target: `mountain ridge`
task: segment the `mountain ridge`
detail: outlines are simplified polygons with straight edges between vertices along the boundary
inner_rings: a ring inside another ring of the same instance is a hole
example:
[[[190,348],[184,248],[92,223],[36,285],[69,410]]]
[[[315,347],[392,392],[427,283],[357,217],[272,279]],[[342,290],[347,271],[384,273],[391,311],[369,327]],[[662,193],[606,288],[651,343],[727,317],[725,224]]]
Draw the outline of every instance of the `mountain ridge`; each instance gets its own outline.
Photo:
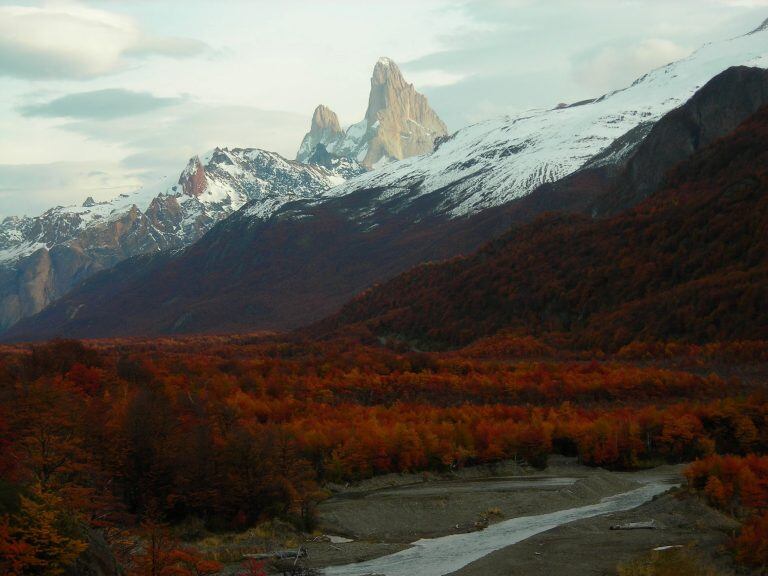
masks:
[[[768,295],[768,169],[768,104],[727,136],[713,141],[669,173],[666,187],[623,214],[599,221],[580,215],[551,214],[514,229],[471,255],[440,263],[423,265],[364,292],[337,313],[308,330],[313,336],[365,331],[372,337],[393,337],[424,344],[458,346],[505,331],[551,338],[577,346],[614,350],[635,341],[665,341],[682,339],[691,342],[760,339],[768,330],[768,315],[762,303]]]
[[[523,197],[542,185],[555,182],[583,167],[620,138],[643,125],[650,126],[668,112],[688,101],[693,94],[713,77],[729,67],[741,65],[768,68],[768,29],[726,40],[706,44],[687,57],[647,73],[628,86],[579,105],[529,111],[515,116],[487,120],[464,128],[441,140],[432,154],[404,159],[363,175],[343,185],[340,195],[356,189],[375,188],[409,192],[412,199],[450,188],[451,192],[438,209],[453,217],[461,217]],[[623,151],[624,156],[642,141],[640,137]]]
[[[356,190],[348,194],[292,202],[281,206],[270,218],[254,218],[248,211],[258,209],[259,203],[249,204],[213,228],[205,237],[174,257],[163,255],[122,263],[112,270],[100,273],[32,319],[21,323],[7,334],[11,339],[43,338],[58,335],[89,337],[235,331],[254,329],[291,329],[328,314],[365,288],[392,277],[423,261],[439,260],[474,251],[490,239],[545,212],[558,210],[589,217],[600,195],[613,189],[625,166],[641,150],[634,144],[631,155],[610,153],[556,183],[544,185],[528,196],[461,218],[450,218],[438,209],[448,191],[411,197],[408,190],[395,192],[374,188]],[[768,77],[768,70],[734,68],[723,72],[699,90],[717,95],[721,106],[747,117],[755,111],[737,97],[743,92],[741,83]],[[682,129],[676,121],[679,114],[673,110],[656,123],[662,135]],[[723,129],[717,109],[701,119]],[[664,154],[655,171],[671,168],[675,160]],[[621,140],[609,150],[621,150],[626,146]]]
[[[293,328],[304,313],[308,322],[367,286],[425,260],[445,258],[474,248],[509,225],[550,209],[582,212],[613,185],[617,171],[638,152],[664,114],[688,101],[710,79],[733,64],[768,65],[765,31],[705,46],[687,58],[644,75],[628,87],[580,105],[530,113],[519,117],[486,121],[437,140],[433,154],[406,159],[363,174],[354,174],[326,191],[284,204],[280,196],[243,206],[240,214],[217,233],[210,257],[204,257],[195,250],[184,261],[191,266],[195,257],[214,267],[217,246],[226,245],[238,252],[237,238],[223,238],[238,231],[253,255],[261,254],[262,264],[250,258],[235,264],[253,285],[237,285],[231,291],[246,290],[247,298],[261,303],[235,320]],[[36,294],[39,301],[49,301],[63,294],[34,278],[45,278],[45,262],[31,258],[24,268],[18,266],[9,277],[0,279],[19,293]],[[210,293],[190,295],[198,316],[181,327],[185,330],[208,330],[229,304],[218,300],[222,285],[209,285]],[[77,283],[98,269],[87,255],[68,251],[59,263]],[[158,230],[133,210],[131,246],[158,235]],[[319,166],[333,167],[340,159],[318,146],[312,160]],[[167,197],[154,210],[172,216],[178,210]],[[180,317],[173,317],[177,304],[165,304],[170,315],[163,329],[170,330]],[[289,233],[304,240],[300,246],[284,240]],[[219,282],[230,282],[232,278],[222,270]],[[487,225],[484,231],[475,227],[479,221]],[[149,244],[150,251],[168,249]],[[418,237],[426,246],[411,245]],[[147,297],[146,305],[160,305]],[[289,263],[280,269],[279,259]],[[208,227],[214,223],[203,220],[202,225]],[[371,262],[372,253],[381,263]],[[184,225],[199,225],[194,219]],[[285,243],[268,247],[267,242]],[[324,262],[313,269],[312,262]]]
[[[199,239],[214,225],[250,201],[257,200],[258,208],[251,211],[252,217],[267,217],[283,203],[291,200],[322,195],[344,180],[362,171],[354,163],[337,159],[328,167],[302,164],[286,160],[277,154],[258,149],[216,148],[201,157],[192,157],[178,179],[168,178],[157,185],[145,188],[131,194],[122,194],[110,201],[96,202],[90,198],[80,205],[51,208],[37,217],[7,217],[0,224],[0,329],[7,328],[22,318],[39,311],[93,273],[110,267],[126,258],[140,254],[181,248]]]

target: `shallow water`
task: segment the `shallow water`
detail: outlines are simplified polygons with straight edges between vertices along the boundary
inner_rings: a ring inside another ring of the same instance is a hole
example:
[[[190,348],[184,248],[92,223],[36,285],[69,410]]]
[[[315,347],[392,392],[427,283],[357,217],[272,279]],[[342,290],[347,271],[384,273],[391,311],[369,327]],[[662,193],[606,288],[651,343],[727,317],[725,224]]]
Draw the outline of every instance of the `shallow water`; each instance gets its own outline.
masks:
[[[443,576],[493,552],[563,524],[578,520],[631,509],[651,500],[655,496],[671,489],[670,483],[664,479],[650,479],[646,485],[632,491],[609,497],[596,504],[558,511],[553,513],[515,518],[495,524],[482,531],[421,540],[414,543],[412,547],[397,553],[360,563],[325,568],[324,573],[328,576],[363,576],[372,574],[388,576]]]

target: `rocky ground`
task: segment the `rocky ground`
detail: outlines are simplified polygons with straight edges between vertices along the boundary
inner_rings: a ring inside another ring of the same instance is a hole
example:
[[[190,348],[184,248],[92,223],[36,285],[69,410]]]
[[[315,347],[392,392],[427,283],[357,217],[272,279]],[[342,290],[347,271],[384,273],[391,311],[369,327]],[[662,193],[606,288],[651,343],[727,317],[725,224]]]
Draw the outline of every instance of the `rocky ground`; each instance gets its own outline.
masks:
[[[491,554],[455,572],[454,576],[539,576],[616,575],[618,564],[629,562],[659,548],[661,553],[672,553],[681,545],[704,565],[717,568],[717,573],[723,575],[730,574],[729,559],[724,547],[727,539],[736,526],[734,521],[713,510],[694,498],[679,492],[675,494],[667,494],[633,510],[574,522],[543,533]],[[657,530],[610,531],[611,525],[656,520]]]
[[[374,479],[354,486],[336,487],[338,492],[319,507],[321,528],[325,533],[342,535],[354,541],[345,543],[307,542],[310,566],[321,567],[362,561],[405,548],[413,541],[482,529],[484,525],[520,516],[535,515],[597,503],[604,497],[632,490],[638,486],[631,474],[619,474],[581,466],[571,459],[553,458],[548,468],[542,472],[521,468],[513,463],[462,471],[448,477],[395,475]],[[666,467],[661,474],[679,474],[679,467]],[[483,574],[481,567],[476,574]]]
[[[668,466],[646,472],[617,473],[580,466],[573,459],[553,458],[548,468],[542,471],[523,468],[512,462],[464,470],[445,475],[428,474],[383,476],[352,485],[329,486],[335,494],[319,507],[320,529],[324,536],[304,537],[301,543],[309,555],[301,564],[316,569],[359,562],[398,552],[419,539],[482,530],[484,526],[516,517],[536,515],[594,504],[609,496],[631,491],[650,478],[670,478],[682,481],[680,466]],[[649,554],[675,554],[682,551],[723,575],[731,574],[725,543],[737,524],[680,489],[674,490],[632,510],[576,521],[539,534],[490,554],[453,573],[457,576],[557,576],[617,574],[617,566]],[[610,531],[613,524],[655,521],[655,530]]]
[[[363,485],[340,492],[319,507],[321,527],[324,531],[366,541],[405,542],[476,530],[485,523],[526,515],[540,514],[597,502],[603,497],[631,490],[638,486],[628,477],[579,466],[567,459],[555,459],[545,471],[524,470],[511,463],[489,468],[467,470],[448,478],[431,477],[419,483],[388,487],[382,486],[382,479],[376,479],[372,487]]]

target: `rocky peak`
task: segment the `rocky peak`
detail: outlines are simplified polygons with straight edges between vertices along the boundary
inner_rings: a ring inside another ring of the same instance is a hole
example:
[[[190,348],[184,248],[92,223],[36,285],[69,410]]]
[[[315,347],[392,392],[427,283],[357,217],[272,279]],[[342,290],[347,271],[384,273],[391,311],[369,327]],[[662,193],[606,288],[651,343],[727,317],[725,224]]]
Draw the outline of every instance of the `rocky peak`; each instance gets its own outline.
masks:
[[[83,203],[82,206],[85,207],[92,207],[96,205],[96,203],[93,197],[89,196]]]
[[[205,170],[200,160],[199,156],[194,156],[188,163],[185,169],[180,176],[178,183],[181,187],[184,194],[193,197],[199,197],[205,190],[207,186],[207,182]]]
[[[371,79],[371,90],[369,96],[369,101],[366,113],[366,118],[370,124],[376,123],[378,113],[382,110],[386,109],[396,95],[401,92],[410,90],[416,93],[412,85],[406,82],[398,66],[390,59],[382,56],[375,65]]]
[[[371,80],[371,89],[365,122],[376,131],[368,146],[362,163],[369,168],[382,160],[395,160],[428,153],[433,150],[435,138],[447,135],[447,127],[429,105],[427,98],[415,90],[414,86],[406,81],[396,63],[388,58],[382,57],[376,63]]]
[[[326,106],[321,104],[315,109],[312,120],[310,134],[321,134],[327,132],[331,134],[342,134],[342,130],[336,113]]]
[[[331,109],[324,105],[319,105],[315,110],[312,119],[310,131],[305,135],[297,155],[297,161],[307,163],[314,153],[318,145],[322,145],[331,153],[335,148],[345,137],[337,116]]]
[[[447,127],[430,107],[426,97],[416,91],[413,85],[408,83],[394,60],[382,56],[375,64],[370,82],[371,87],[367,109],[363,120],[351,126],[345,133],[341,132],[336,115],[325,106],[319,106],[314,113],[310,132],[306,135],[297,155],[297,160],[307,163],[320,143],[324,146],[321,156],[327,153],[336,157],[345,157],[356,160],[369,169],[383,161],[396,160],[432,152],[436,138],[447,135]]]

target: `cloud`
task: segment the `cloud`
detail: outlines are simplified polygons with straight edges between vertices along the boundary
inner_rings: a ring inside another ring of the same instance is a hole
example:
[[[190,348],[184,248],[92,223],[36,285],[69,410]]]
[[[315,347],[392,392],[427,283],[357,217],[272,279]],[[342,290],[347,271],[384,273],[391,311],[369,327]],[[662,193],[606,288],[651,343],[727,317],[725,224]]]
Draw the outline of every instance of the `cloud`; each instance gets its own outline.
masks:
[[[151,166],[157,170],[163,168],[171,173],[183,169],[183,165],[190,156],[217,147],[259,147],[278,152],[289,158],[293,157],[303,136],[310,126],[310,116],[279,111],[265,110],[249,106],[208,104],[191,101],[187,101],[177,106],[155,110],[144,115],[140,123],[130,118],[118,118],[106,121],[79,120],[64,124],[62,128],[83,135],[88,139],[118,144],[121,148],[130,151],[124,165],[132,167]]]
[[[0,164],[0,218],[9,215],[36,215],[54,206],[70,204],[73,200],[72,191],[77,191],[77,197],[81,203],[89,194],[101,200],[137,189],[141,184],[141,180],[134,174],[118,165],[82,162],[58,162],[45,164],[26,164],[22,165]]]
[[[0,215],[36,214],[51,206],[81,202],[90,195],[101,201],[157,182],[164,176],[179,176],[189,158],[217,147],[258,147],[276,151],[289,158],[294,157],[302,137],[310,125],[310,117],[302,115],[243,106],[206,104],[185,100],[176,105],[161,107],[145,112],[139,120],[130,116],[108,117],[77,117],[57,124],[57,130],[101,148],[115,151],[116,160],[105,159],[85,162],[64,162],[0,165]]]
[[[721,3],[729,6],[740,7],[754,8],[755,7],[768,7],[768,0],[721,0]]]
[[[0,75],[31,79],[87,79],[105,75],[126,67],[131,59],[159,56],[178,58],[195,56],[208,50],[207,45],[197,40],[168,37],[157,37],[142,31],[135,21],[129,17],[72,3],[57,3],[40,7],[18,6],[0,6]]]
[[[518,114],[530,109],[550,107],[562,102],[575,102],[626,87],[637,78],[653,69],[683,57],[706,42],[737,36],[753,29],[766,19],[766,0],[537,0],[467,0],[462,5],[465,26],[442,38],[441,49],[401,63],[407,77],[427,81],[415,85],[429,97],[432,105],[452,129],[497,114]]]
[[[106,89],[66,95],[42,104],[28,104],[20,108],[21,114],[28,117],[51,117],[102,120],[113,119],[145,113],[167,107],[181,102],[182,98],[163,98],[157,97],[147,92],[138,92],[120,89]]]
[[[416,71],[408,75],[408,81],[413,83],[421,89],[434,87],[449,86],[457,83],[463,80],[466,76],[463,74],[446,72],[438,69],[436,70],[426,70],[422,72]]]
[[[651,38],[632,45],[614,45],[599,48],[577,57],[574,66],[574,79],[584,87],[603,93],[622,87],[642,75],[654,69],[687,56],[691,51],[667,39]]]

